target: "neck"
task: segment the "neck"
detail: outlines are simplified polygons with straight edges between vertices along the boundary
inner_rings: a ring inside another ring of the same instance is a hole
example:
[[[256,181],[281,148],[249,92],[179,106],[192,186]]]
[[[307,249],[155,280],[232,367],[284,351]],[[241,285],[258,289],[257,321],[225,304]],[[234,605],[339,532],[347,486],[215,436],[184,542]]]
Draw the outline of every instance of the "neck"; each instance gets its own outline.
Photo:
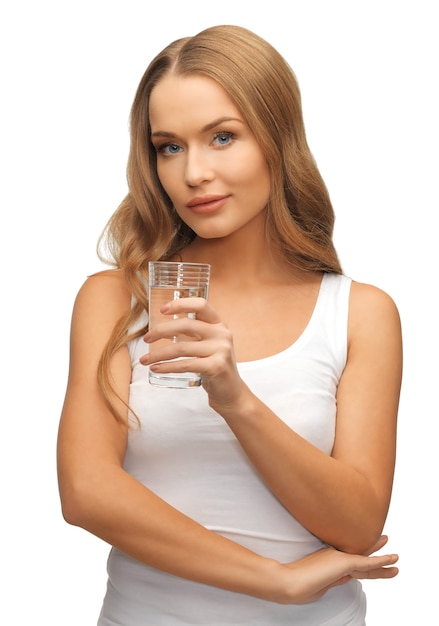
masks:
[[[203,239],[198,237],[182,251],[182,259],[189,262],[203,262],[210,263],[212,267],[212,278],[222,281],[227,281],[229,285],[237,284],[242,286],[253,282],[258,283],[266,281],[270,282],[279,280],[290,279],[295,272],[284,259],[273,253],[265,238],[265,232],[257,236],[246,232],[241,235],[237,232],[228,237],[213,239]]]

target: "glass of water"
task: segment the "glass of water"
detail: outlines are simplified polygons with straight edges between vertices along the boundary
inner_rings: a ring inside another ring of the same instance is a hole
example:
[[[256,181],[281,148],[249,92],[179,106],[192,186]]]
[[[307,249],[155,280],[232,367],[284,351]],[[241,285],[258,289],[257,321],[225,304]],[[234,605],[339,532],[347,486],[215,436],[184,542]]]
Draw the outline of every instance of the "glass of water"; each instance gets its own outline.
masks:
[[[156,261],[148,263],[149,277],[148,289],[149,307],[149,330],[159,323],[168,322],[176,317],[164,316],[160,311],[161,307],[171,300],[187,297],[201,297],[207,300],[210,276],[210,265],[202,263],[192,263],[161,261]],[[149,382],[156,386],[176,388],[184,388],[197,387],[201,385],[201,376],[195,372],[179,373],[157,373],[149,370]],[[188,336],[176,336],[171,339],[161,339],[150,346],[150,351],[166,342],[172,341],[176,342],[180,340],[188,341],[195,340]],[[189,313],[187,317],[195,317],[195,313]]]

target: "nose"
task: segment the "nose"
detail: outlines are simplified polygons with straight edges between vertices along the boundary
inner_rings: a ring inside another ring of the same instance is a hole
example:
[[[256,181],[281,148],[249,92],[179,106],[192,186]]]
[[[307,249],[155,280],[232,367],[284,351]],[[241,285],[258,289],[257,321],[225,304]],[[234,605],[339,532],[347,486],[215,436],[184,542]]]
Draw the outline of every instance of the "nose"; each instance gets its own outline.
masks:
[[[191,187],[196,187],[203,183],[212,180],[214,176],[213,170],[207,154],[201,148],[196,148],[192,149],[187,149],[184,176],[185,184]]]

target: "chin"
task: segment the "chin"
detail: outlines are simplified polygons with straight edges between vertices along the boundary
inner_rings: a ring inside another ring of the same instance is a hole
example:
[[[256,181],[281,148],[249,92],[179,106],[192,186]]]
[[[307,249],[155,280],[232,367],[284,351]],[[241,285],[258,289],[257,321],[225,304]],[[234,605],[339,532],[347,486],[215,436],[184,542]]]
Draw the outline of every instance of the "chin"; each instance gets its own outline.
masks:
[[[189,225],[190,227],[195,233],[197,237],[208,240],[221,239],[230,235],[235,231],[222,228],[207,227],[201,228],[195,228]]]

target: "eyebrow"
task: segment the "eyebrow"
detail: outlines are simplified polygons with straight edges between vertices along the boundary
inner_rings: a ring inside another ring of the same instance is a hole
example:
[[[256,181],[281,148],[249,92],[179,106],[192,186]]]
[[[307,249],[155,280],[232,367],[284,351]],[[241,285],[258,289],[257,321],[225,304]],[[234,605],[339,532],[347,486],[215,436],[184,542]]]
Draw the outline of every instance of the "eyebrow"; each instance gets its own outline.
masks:
[[[226,122],[234,121],[239,123],[244,124],[243,120],[239,118],[229,117],[221,117],[213,121],[202,127],[201,132],[206,132]],[[175,136],[175,134],[170,132],[162,131],[157,131],[152,133],[151,132],[151,137],[164,137],[171,138]]]

